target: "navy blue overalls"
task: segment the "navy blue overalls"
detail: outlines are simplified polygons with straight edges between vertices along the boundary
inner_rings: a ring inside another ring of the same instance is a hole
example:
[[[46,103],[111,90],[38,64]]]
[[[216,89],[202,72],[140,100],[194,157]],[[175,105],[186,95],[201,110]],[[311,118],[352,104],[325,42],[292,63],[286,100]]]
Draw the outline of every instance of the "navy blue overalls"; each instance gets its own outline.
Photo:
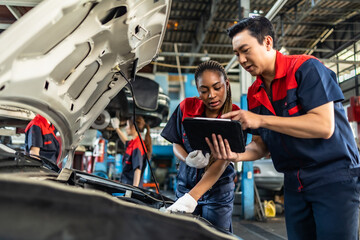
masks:
[[[143,181],[142,177],[146,164],[145,165],[146,159],[146,155],[145,157],[146,152],[144,152],[141,144],[139,136],[138,136],[134,139],[126,142],[126,150],[123,159],[123,168],[121,176],[120,182],[131,185],[133,184],[134,172],[138,167],[141,171],[141,176],[140,180],[139,187],[142,187]],[[146,151],[147,151],[145,146],[144,144],[145,150]]]
[[[341,102],[344,98],[334,72],[327,68],[319,61],[313,57],[304,55],[298,56],[286,56],[277,52],[275,66],[276,70],[275,77],[271,84],[271,90],[268,97],[260,75],[249,89],[248,94],[249,111],[263,115],[272,115],[286,117],[293,117],[302,115],[313,109],[329,102],[334,102],[335,130],[332,136],[328,139],[315,138],[311,139],[298,138],[276,132],[268,129],[262,128],[253,131],[253,134],[260,135],[271,154],[275,168],[280,172],[284,172],[285,178],[284,182],[285,190],[285,210],[288,239],[357,239],[359,199],[359,186],[358,175],[355,171],[359,166],[359,155],[355,141]]]
[[[198,205],[193,214],[202,216],[214,225],[228,231],[232,231],[231,223],[234,195],[234,181],[235,173],[233,164],[230,164],[219,179],[210,190],[209,190],[198,200]],[[205,117],[205,107],[203,103],[199,98],[194,97],[184,99],[174,111],[167,124],[160,135],[170,142],[179,144],[183,146],[187,153],[197,150],[191,148],[182,123],[185,117]],[[179,198],[189,191],[200,181],[205,169],[198,169],[187,166],[185,162],[181,161],[180,162],[177,178],[177,183],[176,198]],[[237,110],[240,108],[233,104],[233,110]]]
[[[38,114],[37,114],[33,120],[28,124],[25,130],[25,149],[28,154],[31,147],[40,147],[40,156],[45,157],[52,161],[56,164],[59,153],[59,143],[56,137],[56,130],[54,126],[48,122],[45,118]]]

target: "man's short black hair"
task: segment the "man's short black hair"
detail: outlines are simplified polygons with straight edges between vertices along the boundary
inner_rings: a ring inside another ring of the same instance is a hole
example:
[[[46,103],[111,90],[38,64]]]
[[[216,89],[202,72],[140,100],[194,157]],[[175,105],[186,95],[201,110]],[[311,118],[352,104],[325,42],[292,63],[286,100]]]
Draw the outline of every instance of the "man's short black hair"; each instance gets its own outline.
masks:
[[[276,43],[275,34],[273,26],[270,21],[266,18],[261,16],[257,16],[255,17],[245,18],[239,21],[239,22],[227,29],[227,34],[232,40],[234,36],[240,32],[245,31],[243,30],[248,30],[251,36],[255,37],[259,43],[260,44],[262,44],[265,37],[269,35],[273,38],[273,46],[274,50],[276,47]]]

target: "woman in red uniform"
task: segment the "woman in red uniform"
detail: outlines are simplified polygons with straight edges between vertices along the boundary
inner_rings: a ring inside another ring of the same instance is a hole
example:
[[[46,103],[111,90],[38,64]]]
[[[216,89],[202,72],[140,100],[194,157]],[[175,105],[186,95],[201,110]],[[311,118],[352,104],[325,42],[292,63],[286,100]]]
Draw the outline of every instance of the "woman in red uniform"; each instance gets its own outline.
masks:
[[[142,147],[140,138],[133,123],[133,119],[127,120],[127,124],[125,129],[128,136],[133,137],[129,142],[127,137],[119,128],[119,120],[116,118],[112,118],[111,123],[113,127],[116,131],[119,136],[121,141],[125,144],[126,149],[125,153],[123,157],[123,168],[121,177],[120,182],[133,185],[142,187],[143,182],[142,177],[146,164],[146,158],[145,153],[150,160],[152,149],[150,133],[150,128],[148,124],[146,124],[144,118],[138,115],[135,120],[137,126],[140,132],[143,132],[145,128],[147,129],[144,142],[145,152]]]
[[[217,161],[209,154],[196,149],[191,148],[182,123],[185,117],[199,117],[218,118],[223,114],[240,108],[233,104],[231,98],[230,84],[224,69],[218,62],[212,61],[208,61],[199,65],[195,73],[196,86],[199,93],[199,97],[187,98],[181,102],[172,115],[161,134],[164,138],[173,143],[173,150],[176,157],[181,160],[178,172],[178,182],[176,193],[177,201],[166,210],[171,211],[183,211],[201,216],[209,221],[214,225],[228,231],[232,231],[231,223],[234,195],[234,181],[235,173],[233,164],[222,161]]]

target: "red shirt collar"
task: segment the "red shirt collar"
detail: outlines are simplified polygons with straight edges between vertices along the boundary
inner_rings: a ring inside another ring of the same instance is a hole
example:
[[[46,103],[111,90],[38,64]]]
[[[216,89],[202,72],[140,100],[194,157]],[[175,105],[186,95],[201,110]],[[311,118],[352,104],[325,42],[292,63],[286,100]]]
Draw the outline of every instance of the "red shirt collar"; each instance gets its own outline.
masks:
[[[141,141],[139,136],[138,136],[133,139],[129,141],[128,145],[128,149],[131,149],[131,151],[135,149],[136,148],[138,148],[140,150],[141,154],[145,154],[144,153],[142,146]],[[144,140],[143,141],[145,150],[147,153],[147,151]]]
[[[275,71],[275,75],[274,79],[277,79],[285,77],[287,73],[288,65],[287,57],[278,51],[276,51]]]

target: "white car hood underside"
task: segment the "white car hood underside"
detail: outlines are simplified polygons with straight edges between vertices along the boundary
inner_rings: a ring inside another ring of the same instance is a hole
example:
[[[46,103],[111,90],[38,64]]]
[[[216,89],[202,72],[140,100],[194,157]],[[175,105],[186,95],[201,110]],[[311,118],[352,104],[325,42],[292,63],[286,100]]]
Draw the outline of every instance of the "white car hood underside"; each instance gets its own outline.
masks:
[[[62,138],[62,158],[71,150],[75,149],[85,132],[107,105],[112,98],[122,89],[127,82],[114,70],[117,65],[129,79],[137,58],[136,71],[148,64],[157,55],[163,39],[170,10],[170,0],[106,0],[100,1],[80,0],[44,0],[0,35],[0,105],[4,105],[28,109],[44,116],[50,120],[58,129]]]

